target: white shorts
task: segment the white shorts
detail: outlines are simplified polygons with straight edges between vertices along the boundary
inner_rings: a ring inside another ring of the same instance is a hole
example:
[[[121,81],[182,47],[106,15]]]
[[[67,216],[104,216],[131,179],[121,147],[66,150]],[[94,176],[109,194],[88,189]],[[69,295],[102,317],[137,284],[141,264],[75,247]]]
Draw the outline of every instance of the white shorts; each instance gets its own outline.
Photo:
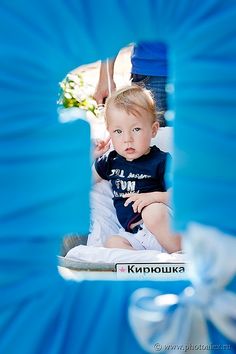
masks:
[[[157,250],[161,252],[166,252],[159,243],[156,239],[154,235],[148,230],[144,224],[140,224],[140,227],[143,227],[138,232],[134,234],[129,232],[127,232],[123,229],[124,228],[120,229],[119,236],[124,237],[131,245],[135,250]]]

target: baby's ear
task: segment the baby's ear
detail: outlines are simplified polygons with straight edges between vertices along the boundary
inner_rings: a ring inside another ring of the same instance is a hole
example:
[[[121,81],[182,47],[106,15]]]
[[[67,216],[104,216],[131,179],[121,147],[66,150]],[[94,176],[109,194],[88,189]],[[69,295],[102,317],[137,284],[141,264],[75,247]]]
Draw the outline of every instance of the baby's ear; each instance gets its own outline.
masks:
[[[152,125],[152,137],[153,139],[156,135],[159,128],[159,123],[158,122],[154,122]]]

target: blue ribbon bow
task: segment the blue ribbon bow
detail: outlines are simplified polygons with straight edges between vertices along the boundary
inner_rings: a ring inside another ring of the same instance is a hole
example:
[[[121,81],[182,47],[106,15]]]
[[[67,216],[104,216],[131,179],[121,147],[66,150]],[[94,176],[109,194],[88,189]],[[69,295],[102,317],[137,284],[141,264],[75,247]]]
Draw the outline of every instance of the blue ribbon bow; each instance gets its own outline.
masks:
[[[236,275],[236,259],[235,255],[236,245],[236,238],[222,233],[215,229],[197,224],[192,224],[184,238],[184,249],[190,261],[190,276],[193,286],[185,289],[180,295],[168,294],[161,294],[157,291],[152,289],[139,289],[132,295],[129,311],[129,318],[132,329],[138,340],[145,350],[155,353],[159,352],[180,353],[192,352],[205,353],[213,348],[210,343],[207,324],[209,320],[229,341],[236,342],[236,295],[225,288]]]

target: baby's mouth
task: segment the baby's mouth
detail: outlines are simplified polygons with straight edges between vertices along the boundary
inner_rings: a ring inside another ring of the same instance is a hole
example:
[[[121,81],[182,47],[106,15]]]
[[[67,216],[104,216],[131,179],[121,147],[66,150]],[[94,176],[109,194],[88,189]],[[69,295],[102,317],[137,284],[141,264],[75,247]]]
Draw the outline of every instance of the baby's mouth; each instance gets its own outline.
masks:
[[[126,148],[125,151],[127,153],[134,153],[135,151],[135,149],[130,147],[131,148]]]

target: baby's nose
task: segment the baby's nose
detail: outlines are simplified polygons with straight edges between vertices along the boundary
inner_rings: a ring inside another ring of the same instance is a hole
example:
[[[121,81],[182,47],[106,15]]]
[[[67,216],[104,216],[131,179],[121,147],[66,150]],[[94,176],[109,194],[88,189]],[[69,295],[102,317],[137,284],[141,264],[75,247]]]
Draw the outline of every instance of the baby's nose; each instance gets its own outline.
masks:
[[[133,140],[132,135],[130,132],[126,132],[124,135],[124,140],[127,144],[127,142],[131,142]]]

